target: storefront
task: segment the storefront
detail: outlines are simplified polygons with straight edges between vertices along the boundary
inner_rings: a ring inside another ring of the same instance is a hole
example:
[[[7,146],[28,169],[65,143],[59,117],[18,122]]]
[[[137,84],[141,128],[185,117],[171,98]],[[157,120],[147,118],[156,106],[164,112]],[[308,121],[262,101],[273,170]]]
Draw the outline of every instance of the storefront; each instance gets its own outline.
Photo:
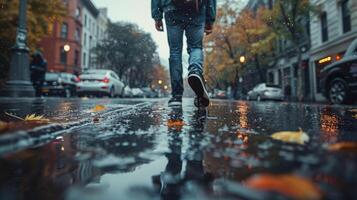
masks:
[[[325,97],[321,93],[321,89],[319,85],[320,75],[321,70],[327,66],[342,59],[348,47],[351,43],[355,37],[347,37],[336,40],[328,44],[324,45],[317,49],[311,50],[310,71],[310,75],[311,89],[313,96],[313,100],[318,101],[326,101]]]

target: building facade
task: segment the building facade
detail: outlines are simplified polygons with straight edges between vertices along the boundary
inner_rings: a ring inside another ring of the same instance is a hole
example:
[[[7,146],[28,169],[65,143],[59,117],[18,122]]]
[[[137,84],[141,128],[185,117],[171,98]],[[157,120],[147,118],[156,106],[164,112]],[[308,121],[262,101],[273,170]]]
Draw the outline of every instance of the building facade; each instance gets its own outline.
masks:
[[[311,0],[311,3],[319,8],[319,12],[316,14],[311,14],[311,21],[310,25],[311,29],[310,71],[311,90],[313,95],[313,99],[317,101],[323,101],[324,97],[322,96],[320,87],[319,86],[319,79],[320,71],[326,66],[341,59],[348,47],[355,38],[357,38],[357,0]]]
[[[55,21],[49,25],[50,33],[48,36],[42,39],[39,45],[43,52],[43,54],[48,63],[48,71],[55,72],[67,72],[76,74],[80,73],[81,69],[81,41],[82,19],[81,10],[82,12],[82,4],[81,0],[63,0],[64,4],[68,11],[68,15],[63,19],[61,23]]]
[[[66,6],[68,14],[61,22],[55,21],[49,26],[50,34],[46,37],[42,39],[39,45],[48,64],[48,71],[53,72],[66,72],[75,74],[79,74],[84,70],[96,68],[105,68],[97,64],[96,64],[93,50],[97,45],[100,42],[105,38],[109,22],[106,8],[97,9],[91,0],[63,0],[65,6]]]
[[[102,66],[96,62],[96,56],[94,50],[97,45],[106,37],[107,27],[108,29],[109,20],[107,14],[107,8],[103,8],[97,9],[93,3],[89,0],[83,0],[83,16],[82,21],[83,25],[82,40],[82,64],[83,70],[93,69],[104,68],[104,66]]]

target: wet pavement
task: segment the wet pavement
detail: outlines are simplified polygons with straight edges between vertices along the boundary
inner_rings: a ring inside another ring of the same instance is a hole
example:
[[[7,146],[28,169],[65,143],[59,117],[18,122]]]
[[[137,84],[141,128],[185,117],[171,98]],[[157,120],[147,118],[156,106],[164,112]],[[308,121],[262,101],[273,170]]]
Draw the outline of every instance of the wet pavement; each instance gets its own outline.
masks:
[[[343,141],[357,141],[357,120],[352,107],[298,104],[293,103],[227,101],[214,101],[207,111],[195,109],[190,99],[185,99],[182,108],[168,108],[165,100],[116,100],[104,99],[100,100],[76,99],[63,100],[57,99],[25,100],[0,100],[0,119],[4,121],[11,120],[3,112],[10,112],[20,116],[32,113],[44,114],[54,123],[44,128],[22,131],[17,129],[15,135],[22,135],[16,141],[5,138],[10,134],[1,134],[0,139],[0,199],[46,199],[56,200],[99,199],[104,200],[125,199],[289,199],[277,193],[260,192],[245,186],[245,181],[254,175],[261,174],[295,174],[310,180],[320,189],[324,199],[355,199],[357,195],[357,152],[334,152],[328,150],[328,145]],[[268,136],[279,131],[296,131],[301,129],[310,136],[310,141],[304,145],[292,144],[274,140]],[[107,109],[95,115],[89,112],[96,105],[105,105]],[[49,136],[41,140],[42,133]]]

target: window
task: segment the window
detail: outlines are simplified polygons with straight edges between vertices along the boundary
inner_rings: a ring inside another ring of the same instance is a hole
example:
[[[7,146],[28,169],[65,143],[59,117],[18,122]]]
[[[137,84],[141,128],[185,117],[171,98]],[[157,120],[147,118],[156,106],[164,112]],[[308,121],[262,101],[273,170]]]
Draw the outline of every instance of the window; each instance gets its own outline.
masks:
[[[83,65],[85,68],[86,64],[86,53],[83,53]]]
[[[79,52],[77,49],[75,52],[74,64],[77,66],[79,65]]]
[[[60,49],[60,63],[63,64],[67,64],[67,52],[65,51],[63,45]]]
[[[322,38],[322,42],[324,42],[328,41],[328,30],[327,17],[327,13],[326,12],[322,13],[322,14],[320,18],[321,18],[321,30]]]
[[[84,20],[84,26],[87,27],[87,15],[85,13]]]
[[[77,6],[75,13],[75,15],[77,19],[80,18],[81,12],[80,8],[78,7]]]
[[[68,35],[68,24],[67,23],[63,23],[61,29],[61,38],[66,39],[67,39]]]
[[[86,47],[87,40],[87,36],[85,32],[84,34],[84,38],[83,38],[84,40],[83,45],[84,43],[84,47]]]
[[[349,0],[345,0],[343,1],[342,1],[341,5],[342,19],[342,23],[343,33],[345,33],[351,31],[351,11],[349,7]]]
[[[76,28],[75,35],[75,37],[74,37],[76,41],[80,41],[80,35],[81,33],[80,28]]]

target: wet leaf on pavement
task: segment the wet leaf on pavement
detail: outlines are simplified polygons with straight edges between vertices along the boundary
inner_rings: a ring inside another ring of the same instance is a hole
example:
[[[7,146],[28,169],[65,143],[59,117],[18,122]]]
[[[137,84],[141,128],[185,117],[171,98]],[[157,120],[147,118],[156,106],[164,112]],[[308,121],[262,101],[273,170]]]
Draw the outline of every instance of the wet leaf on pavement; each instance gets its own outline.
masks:
[[[92,112],[100,112],[106,110],[106,107],[103,105],[96,105],[92,110]]]
[[[310,180],[306,178],[291,174],[280,175],[266,174],[260,174],[262,175],[257,175],[250,178],[244,183],[250,188],[255,189],[263,191],[276,192],[286,196],[293,199],[300,200],[315,200],[322,199],[322,194],[320,189]]]
[[[357,152],[357,142],[341,142],[337,143],[329,145],[328,149],[331,151],[342,151]]]
[[[42,115],[30,114],[32,115],[26,115],[26,118],[25,116],[24,121],[29,122],[37,122],[44,123],[48,123],[50,120],[46,118]]]
[[[173,120],[171,119],[167,121],[167,125],[169,128],[180,129],[185,125],[184,121],[182,120]]]
[[[310,140],[309,136],[304,132],[302,130],[295,132],[291,131],[287,131],[279,132],[272,134],[271,137],[276,140],[279,140],[285,142],[291,143],[304,144]]]
[[[8,123],[1,121],[0,122],[0,132],[4,131],[8,129]]]

